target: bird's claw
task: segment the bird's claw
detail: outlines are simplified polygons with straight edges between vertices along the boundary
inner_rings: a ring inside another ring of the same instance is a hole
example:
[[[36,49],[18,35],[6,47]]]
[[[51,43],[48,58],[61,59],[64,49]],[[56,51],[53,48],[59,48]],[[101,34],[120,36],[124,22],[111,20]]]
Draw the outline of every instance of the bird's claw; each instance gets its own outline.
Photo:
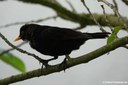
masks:
[[[65,72],[67,65],[68,67],[67,63],[67,59],[66,57],[60,65],[60,68],[61,66],[64,70],[64,72]]]
[[[43,59],[39,62],[42,63],[42,68],[46,67],[44,68],[46,68],[50,66],[48,63],[48,60],[43,60]]]
[[[60,64],[60,68],[61,66],[64,70],[64,73],[65,71],[68,66],[68,65],[67,61],[71,61],[71,59],[69,55],[64,55],[66,56],[62,63]]]

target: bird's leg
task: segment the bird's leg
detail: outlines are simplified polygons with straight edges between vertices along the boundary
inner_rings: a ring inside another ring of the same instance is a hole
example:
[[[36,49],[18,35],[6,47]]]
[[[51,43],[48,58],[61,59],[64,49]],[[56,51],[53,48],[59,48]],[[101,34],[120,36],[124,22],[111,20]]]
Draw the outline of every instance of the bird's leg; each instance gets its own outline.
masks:
[[[64,70],[64,72],[67,66],[67,61],[69,61],[71,59],[69,55],[64,55],[66,56],[62,63],[59,65],[63,67]]]
[[[71,59],[69,55],[64,55],[66,56],[63,62],[61,63],[65,63],[67,66],[67,61]]]
[[[46,68],[51,65],[48,64],[48,60],[46,60],[42,59],[41,61],[42,65],[42,69],[44,65]]]
[[[53,58],[46,60],[44,60],[42,59],[41,63],[44,64],[42,66],[43,68],[43,66],[44,65],[46,68],[50,66],[48,63],[49,61],[54,60],[58,58],[58,56],[54,56]]]
[[[70,61],[71,59],[69,55],[65,55],[68,62],[69,59]]]

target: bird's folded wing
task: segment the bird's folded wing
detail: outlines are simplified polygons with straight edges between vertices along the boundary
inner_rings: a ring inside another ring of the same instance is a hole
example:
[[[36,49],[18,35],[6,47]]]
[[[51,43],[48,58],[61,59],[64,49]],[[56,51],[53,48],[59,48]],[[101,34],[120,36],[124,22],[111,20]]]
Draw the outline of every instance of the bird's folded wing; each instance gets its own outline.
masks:
[[[83,33],[76,31],[64,28],[50,28],[42,32],[40,37],[42,37],[44,39],[49,39],[52,40],[50,39],[55,40],[68,40],[81,39],[85,39],[85,37]]]

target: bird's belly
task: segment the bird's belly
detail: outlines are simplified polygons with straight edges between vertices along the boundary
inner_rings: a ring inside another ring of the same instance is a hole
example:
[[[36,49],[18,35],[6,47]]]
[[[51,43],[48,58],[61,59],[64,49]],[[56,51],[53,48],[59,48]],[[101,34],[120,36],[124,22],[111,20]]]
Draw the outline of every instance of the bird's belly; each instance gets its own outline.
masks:
[[[72,50],[71,50],[67,48],[56,44],[57,45],[52,46],[48,46],[46,45],[39,47],[41,48],[36,48],[37,51],[45,55],[56,56],[64,55],[69,54],[70,54]]]
[[[55,42],[54,41],[50,42],[37,43],[34,45],[30,44],[32,45],[30,46],[39,52],[45,55],[56,56],[65,55],[69,54],[74,50],[79,49],[80,45],[81,45],[85,42],[75,42],[63,41],[59,41]]]

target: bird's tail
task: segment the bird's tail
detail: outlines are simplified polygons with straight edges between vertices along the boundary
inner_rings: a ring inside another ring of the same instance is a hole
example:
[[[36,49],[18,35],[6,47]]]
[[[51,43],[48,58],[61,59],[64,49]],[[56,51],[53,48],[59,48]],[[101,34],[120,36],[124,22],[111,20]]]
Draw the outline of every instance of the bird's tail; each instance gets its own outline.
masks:
[[[87,38],[89,39],[93,39],[104,38],[109,37],[107,36],[111,33],[107,32],[99,32],[95,33],[82,33],[86,35],[85,36],[89,37]]]

